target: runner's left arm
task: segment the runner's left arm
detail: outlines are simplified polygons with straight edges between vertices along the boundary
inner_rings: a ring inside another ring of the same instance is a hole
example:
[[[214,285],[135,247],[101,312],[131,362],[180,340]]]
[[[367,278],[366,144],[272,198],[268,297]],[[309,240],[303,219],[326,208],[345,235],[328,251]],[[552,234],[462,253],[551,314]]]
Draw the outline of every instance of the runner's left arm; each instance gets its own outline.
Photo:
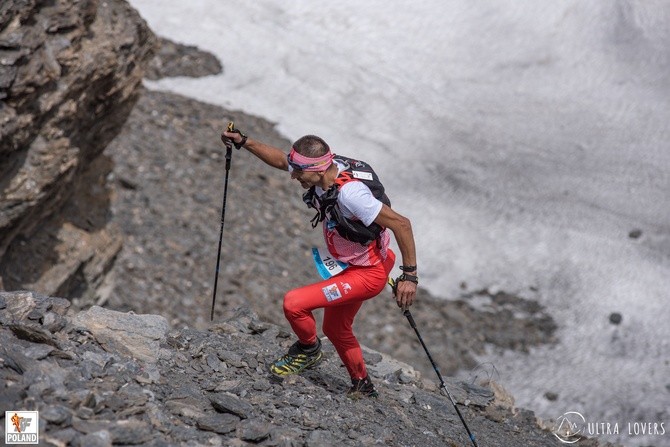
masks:
[[[402,256],[402,265],[409,266],[417,266],[415,244],[410,220],[396,212],[384,203],[379,213],[374,222],[386,228],[389,228],[393,232]],[[408,307],[415,301],[417,285],[410,281],[401,281],[398,285],[396,297],[397,302],[400,307],[404,308]],[[405,273],[416,275],[417,271]]]

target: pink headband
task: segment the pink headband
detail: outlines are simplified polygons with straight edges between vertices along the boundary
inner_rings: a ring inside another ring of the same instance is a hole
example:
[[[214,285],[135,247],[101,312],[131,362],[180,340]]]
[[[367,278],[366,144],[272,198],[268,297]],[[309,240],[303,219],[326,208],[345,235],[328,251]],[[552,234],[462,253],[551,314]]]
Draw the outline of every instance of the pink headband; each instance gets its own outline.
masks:
[[[322,171],[327,169],[332,164],[333,154],[329,151],[321,157],[316,158],[312,158],[299,154],[293,147],[287,158],[288,162],[291,167],[302,171]]]

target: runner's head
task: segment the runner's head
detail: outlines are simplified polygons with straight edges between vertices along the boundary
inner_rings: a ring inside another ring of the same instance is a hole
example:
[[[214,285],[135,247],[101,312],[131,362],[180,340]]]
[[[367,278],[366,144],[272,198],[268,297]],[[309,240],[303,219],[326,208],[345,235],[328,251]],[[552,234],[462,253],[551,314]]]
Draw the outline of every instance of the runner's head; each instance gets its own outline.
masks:
[[[311,158],[318,158],[330,152],[330,146],[321,138],[314,135],[305,135],[299,139],[293,144],[293,148],[301,155]]]
[[[306,135],[297,140],[294,144],[288,156],[288,164],[295,170],[314,172],[324,171],[328,169],[332,163],[333,155],[327,143],[319,137],[312,135]]]
[[[319,137],[312,135],[306,135],[296,141],[287,157],[291,177],[298,180],[305,189],[315,185],[320,184],[326,171],[332,166],[333,155],[327,143]]]

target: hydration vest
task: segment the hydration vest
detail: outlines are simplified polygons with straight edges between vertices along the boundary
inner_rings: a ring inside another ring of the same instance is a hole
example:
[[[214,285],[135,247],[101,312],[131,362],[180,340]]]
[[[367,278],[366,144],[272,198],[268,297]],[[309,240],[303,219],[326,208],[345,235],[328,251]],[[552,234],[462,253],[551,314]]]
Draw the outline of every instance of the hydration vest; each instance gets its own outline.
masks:
[[[370,190],[375,198],[390,207],[391,203],[385,192],[384,187],[370,165],[365,162],[342,156],[336,155],[332,159],[345,167],[339,173],[333,185],[320,197],[315,193],[315,186],[311,187],[303,196],[303,200],[309,208],[313,208],[318,211],[311,221],[313,229],[327,217],[329,225],[333,225],[339,235],[348,240],[365,246],[378,239],[384,228],[374,222],[366,227],[362,222],[344,217],[337,202],[340,187],[351,181],[362,181]]]

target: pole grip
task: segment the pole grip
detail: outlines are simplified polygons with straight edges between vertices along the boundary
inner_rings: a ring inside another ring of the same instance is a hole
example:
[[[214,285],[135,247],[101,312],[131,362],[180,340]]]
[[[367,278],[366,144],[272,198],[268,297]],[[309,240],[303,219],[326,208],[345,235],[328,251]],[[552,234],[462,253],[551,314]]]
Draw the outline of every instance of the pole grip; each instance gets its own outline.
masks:
[[[228,144],[226,144],[226,154],[225,159],[226,157],[226,162],[225,167],[226,171],[229,171],[231,167],[232,151],[232,145]]]
[[[231,164],[232,154],[232,150],[233,142],[229,140],[225,142],[226,150],[226,162],[225,167],[226,171],[230,170]],[[231,132],[240,132],[235,129],[233,121],[229,121],[227,127],[226,131]]]

